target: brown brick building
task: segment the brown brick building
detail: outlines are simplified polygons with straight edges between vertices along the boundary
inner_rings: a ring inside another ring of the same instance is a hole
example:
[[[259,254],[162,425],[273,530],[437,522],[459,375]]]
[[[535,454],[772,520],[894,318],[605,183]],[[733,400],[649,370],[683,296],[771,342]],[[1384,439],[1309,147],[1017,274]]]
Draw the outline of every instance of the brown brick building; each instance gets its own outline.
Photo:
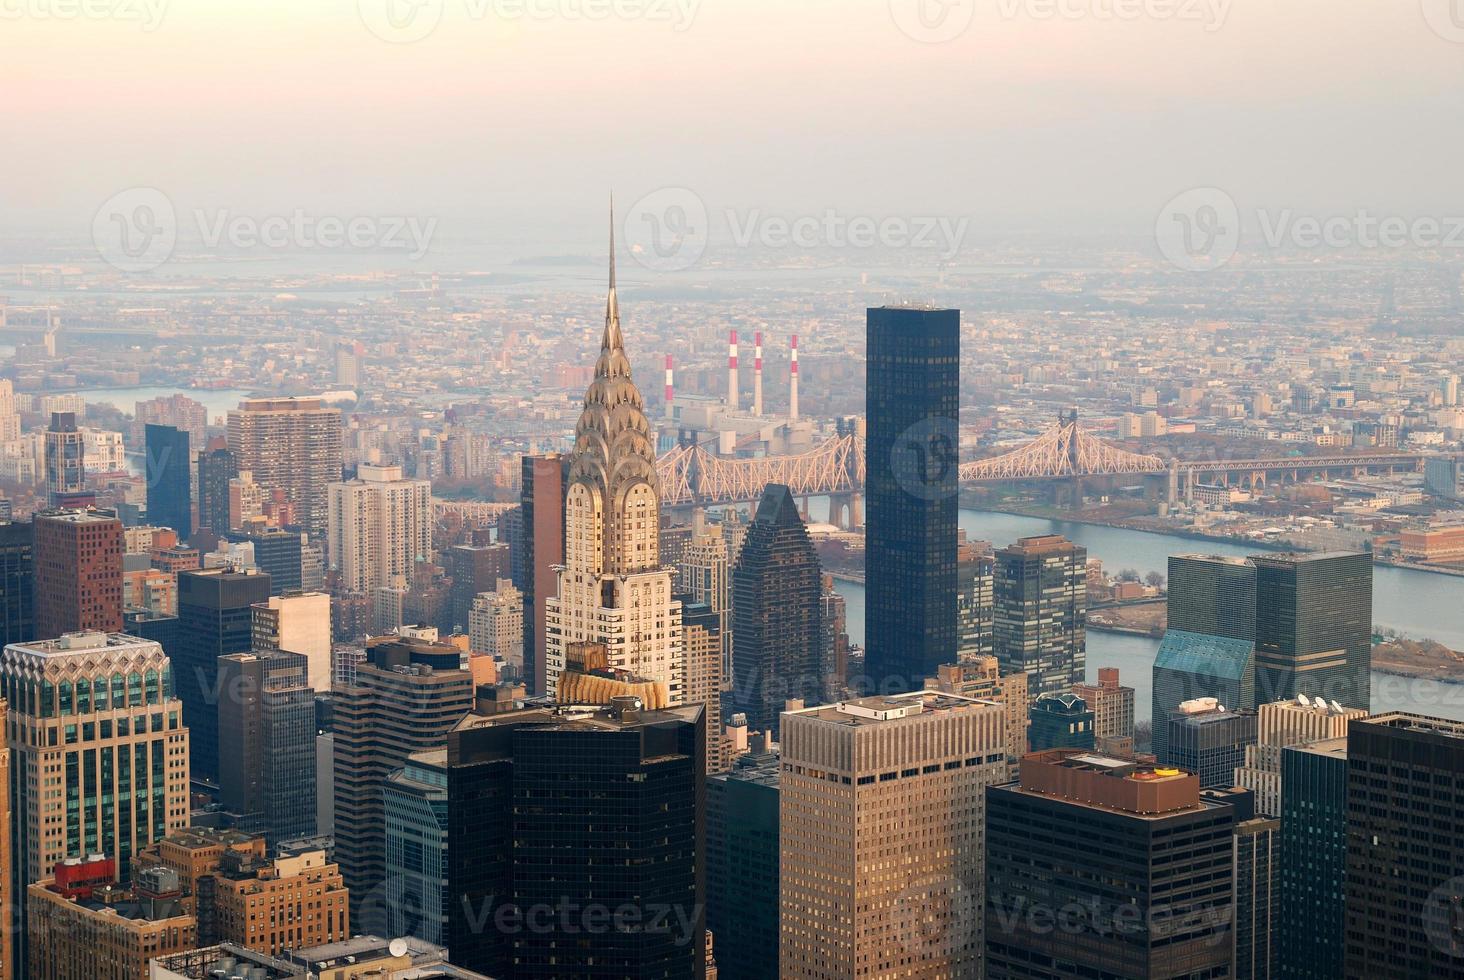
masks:
[[[124,547],[121,520],[96,511],[69,511],[38,514],[35,519],[35,601],[36,637],[49,640],[70,632],[86,630],[113,633],[122,631],[122,572]]]

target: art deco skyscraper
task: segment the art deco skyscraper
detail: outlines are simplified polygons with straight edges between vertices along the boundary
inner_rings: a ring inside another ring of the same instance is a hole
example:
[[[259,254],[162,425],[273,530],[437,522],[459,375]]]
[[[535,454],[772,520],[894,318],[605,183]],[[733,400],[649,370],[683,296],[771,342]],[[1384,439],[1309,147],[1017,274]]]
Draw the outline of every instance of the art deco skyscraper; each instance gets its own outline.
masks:
[[[616,289],[612,217],[609,286],[601,350],[577,427],[565,507],[565,562],[558,572],[558,594],[545,604],[546,692],[555,695],[558,675],[565,669],[567,645],[578,642],[604,643],[610,667],[668,685],[673,705],[684,699],[684,669],[679,602],[673,599],[672,570],[662,568],[659,559],[660,502],[655,457],[655,436],[646,417],[642,397],[632,379],[630,362],[624,349]]]
[[[940,665],[956,661],[957,644],[957,585],[958,427],[960,311],[885,307],[867,312],[867,593],[868,597],[866,671],[869,686],[884,692],[917,689]]]

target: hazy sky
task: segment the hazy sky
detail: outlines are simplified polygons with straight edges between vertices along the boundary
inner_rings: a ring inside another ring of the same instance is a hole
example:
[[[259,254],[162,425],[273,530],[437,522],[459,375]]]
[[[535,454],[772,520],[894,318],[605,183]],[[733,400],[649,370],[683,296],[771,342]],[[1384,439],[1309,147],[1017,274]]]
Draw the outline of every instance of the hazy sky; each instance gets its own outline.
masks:
[[[760,208],[794,215],[834,207],[862,214],[961,214],[980,226],[1145,229],[1164,200],[1189,187],[1214,184],[1249,206],[1457,213],[1464,209],[1464,9],[1454,29],[1446,0],[957,0],[940,21],[939,0],[395,0],[441,21],[414,43],[388,43],[368,28],[386,0],[0,0],[1,214],[6,226],[86,235],[99,203],[129,186],[160,187],[182,208],[436,215],[446,231],[525,236],[525,225],[555,226],[602,207],[611,187],[627,203],[661,186],[691,187],[714,210]],[[922,1],[928,37],[972,23],[943,44],[918,41]],[[614,6],[629,16],[583,17],[584,4]]]

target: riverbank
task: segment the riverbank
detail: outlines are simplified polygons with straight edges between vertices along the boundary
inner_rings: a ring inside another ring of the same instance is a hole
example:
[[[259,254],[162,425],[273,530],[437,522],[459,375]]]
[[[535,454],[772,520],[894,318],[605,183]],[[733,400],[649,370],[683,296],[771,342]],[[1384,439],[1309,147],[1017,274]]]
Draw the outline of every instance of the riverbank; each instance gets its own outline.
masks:
[[[1156,526],[1146,522],[1144,518],[1118,519],[1104,519],[1084,516],[1082,512],[1065,512],[1043,507],[1019,507],[1008,505],[986,505],[981,508],[988,512],[1024,518],[1083,525],[1164,537],[1180,538],[1204,542],[1219,543],[1261,551],[1281,552],[1303,550],[1294,545],[1259,540],[1241,535],[1209,534],[1189,528],[1177,528],[1166,525]],[[1374,565],[1455,577],[1464,577],[1464,568],[1423,564],[1374,555]]]

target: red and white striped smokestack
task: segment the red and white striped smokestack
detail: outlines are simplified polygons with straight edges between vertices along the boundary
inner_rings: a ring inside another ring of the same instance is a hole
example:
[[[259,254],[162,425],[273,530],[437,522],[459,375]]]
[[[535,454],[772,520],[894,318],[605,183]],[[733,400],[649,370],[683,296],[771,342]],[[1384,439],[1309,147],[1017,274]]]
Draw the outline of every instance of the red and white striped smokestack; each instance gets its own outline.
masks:
[[[735,412],[738,407],[738,339],[736,330],[732,330],[730,334],[728,368],[729,372],[728,379],[728,389],[727,402],[729,411]]]
[[[673,356],[669,354],[665,356],[664,412],[667,419],[672,418],[674,414],[673,410],[674,402],[674,387]]]
[[[799,376],[798,371],[798,340],[797,335],[793,335],[791,339],[790,372],[790,419],[797,420],[799,416],[798,393]]]
[[[763,413],[762,370],[762,334],[759,330],[755,335],[754,374],[753,414],[760,417]]]

